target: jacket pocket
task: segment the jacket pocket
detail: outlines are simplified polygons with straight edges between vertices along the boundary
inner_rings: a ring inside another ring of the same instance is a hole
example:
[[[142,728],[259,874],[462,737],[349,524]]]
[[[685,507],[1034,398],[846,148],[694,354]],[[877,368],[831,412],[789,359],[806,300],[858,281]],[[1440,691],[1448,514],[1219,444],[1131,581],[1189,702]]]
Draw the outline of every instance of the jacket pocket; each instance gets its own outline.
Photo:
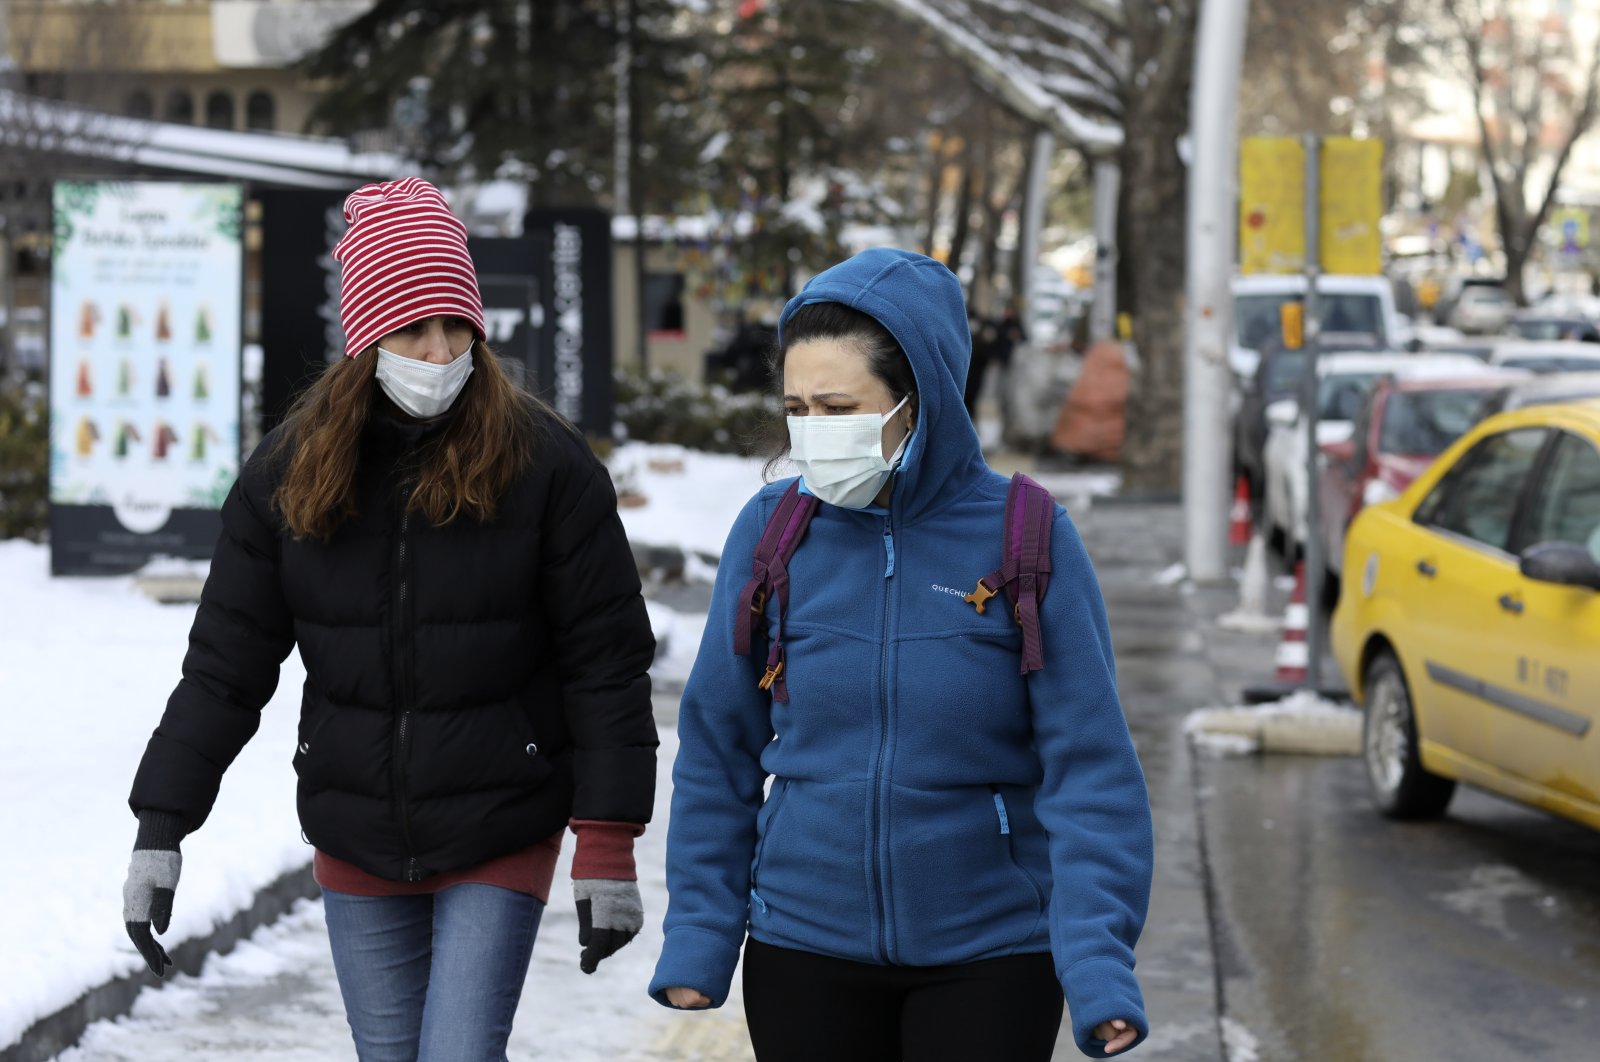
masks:
[[[784,800],[789,790],[790,782],[786,777],[775,780],[772,792],[762,809],[765,814],[758,816],[759,839],[751,871],[752,891],[757,891],[759,886],[760,869],[767,857],[767,851],[777,824]],[[758,907],[762,902],[757,895],[756,900]]]
[[[1032,890],[1038,911],[1043,912],[1047,902],[1045,891],[1036,876],[1028,870],[1019,856],[1018,850],[1019,836],[1012,828],[1010,809],[999,786],[990,785],[990,788],[1001,835],[1005,837],[1008,859],[1013,869],[1028,886]]]
[[[935,790],[894,786],[889,819],[890,860],[883,878],[888,893],[892,962],[915,966],[956,964],[1023,949],[1049,949],[1038,936],[1047,894],[1025,867],[1036,821],[1020,799],[1006,800],[1011,788],[981,785]]]

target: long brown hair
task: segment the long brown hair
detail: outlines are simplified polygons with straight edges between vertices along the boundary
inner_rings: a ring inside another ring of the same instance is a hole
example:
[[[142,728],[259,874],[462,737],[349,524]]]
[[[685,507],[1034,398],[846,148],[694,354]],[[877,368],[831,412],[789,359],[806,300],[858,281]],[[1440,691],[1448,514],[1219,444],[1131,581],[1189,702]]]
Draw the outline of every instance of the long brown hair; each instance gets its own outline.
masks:
[[[408,507],[425,515],[436,527],[464,515],[479,521],[493,520],[501,496],[533,458],[536,443],[556,414],[511,379],[485,342],[475,341],[469,355],[475,359],[474,369],[449,415],[449,423],[426,447]],[[356,512],[354,487],[363,430],[371,414],[376,392],[376,348],[370,348],[355,358],[339,358],[293,404],[280,431],[274,458],[287,454],[287,469],[272,497],[293,537],[327,539]]]

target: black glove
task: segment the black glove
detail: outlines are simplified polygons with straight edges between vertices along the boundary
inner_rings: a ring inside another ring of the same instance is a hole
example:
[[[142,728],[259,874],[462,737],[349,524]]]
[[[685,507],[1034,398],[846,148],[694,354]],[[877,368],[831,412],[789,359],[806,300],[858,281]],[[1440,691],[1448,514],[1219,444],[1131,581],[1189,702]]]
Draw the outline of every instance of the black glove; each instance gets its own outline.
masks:
[[[580,967],[585,974],[593,974],[601,961],[615,953],[637,935],[643,924],[643,908],[637,881],[602,879],[575,879],[573,885],[579,922],[579,943],[582,948]]]
[[[151,932],[165,933],[169,926],[175,889],[179,879],[182,861],[179,844],[185,832],[180,817],[166,812],[147,810],[139,814],[139,828],[123,892],[125,925],[129,937],[156,976],[164,977],[173,964],[165,950]]]

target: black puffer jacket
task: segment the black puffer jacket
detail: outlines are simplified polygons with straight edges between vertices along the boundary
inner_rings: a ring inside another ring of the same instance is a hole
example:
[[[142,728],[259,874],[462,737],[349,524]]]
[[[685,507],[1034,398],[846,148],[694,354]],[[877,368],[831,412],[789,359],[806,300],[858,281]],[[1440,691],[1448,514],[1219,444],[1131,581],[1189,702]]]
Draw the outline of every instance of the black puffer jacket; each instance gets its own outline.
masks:
[[[530,468],[508,491],[492,524],[462,518],[438,528],[403,504],[419,460],[436,426],[399,419],[381,395],[362,441],[357,487],[358,513],[327,541],[291,539],[269,504],[278,476],[270,435],[247,465],[221,511],[224,525],[190,637],[183,675],[145,752],[130,796],[131,807],[177,813],[190,831],[205,822],[224,771],[257,728],[260,710],[276,688],[281,661],[297,643],[307,671],[295,763],[301,828],[316,847],[388,880],[416,880],[523,848],[560,830],[569,818],[647,822],[653,805],[656,744],[647,673],[655,645],[608,474],[578,435],[563,424],[548,426]]]

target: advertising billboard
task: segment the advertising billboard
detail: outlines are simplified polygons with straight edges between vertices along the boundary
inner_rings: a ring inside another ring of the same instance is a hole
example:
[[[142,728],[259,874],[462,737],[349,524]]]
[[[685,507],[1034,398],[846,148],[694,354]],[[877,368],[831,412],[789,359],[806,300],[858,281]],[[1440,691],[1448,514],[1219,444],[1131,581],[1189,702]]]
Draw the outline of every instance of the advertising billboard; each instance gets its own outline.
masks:
[[[54,189],[54,234],[50,304],[51,510],[52,569],[59,574],[105,574],[135,570],[154,556],[209,557],[220,525],[217,512],[239,472],[242,263],[242,188],[236,184],[156,182],[59,182]]]

